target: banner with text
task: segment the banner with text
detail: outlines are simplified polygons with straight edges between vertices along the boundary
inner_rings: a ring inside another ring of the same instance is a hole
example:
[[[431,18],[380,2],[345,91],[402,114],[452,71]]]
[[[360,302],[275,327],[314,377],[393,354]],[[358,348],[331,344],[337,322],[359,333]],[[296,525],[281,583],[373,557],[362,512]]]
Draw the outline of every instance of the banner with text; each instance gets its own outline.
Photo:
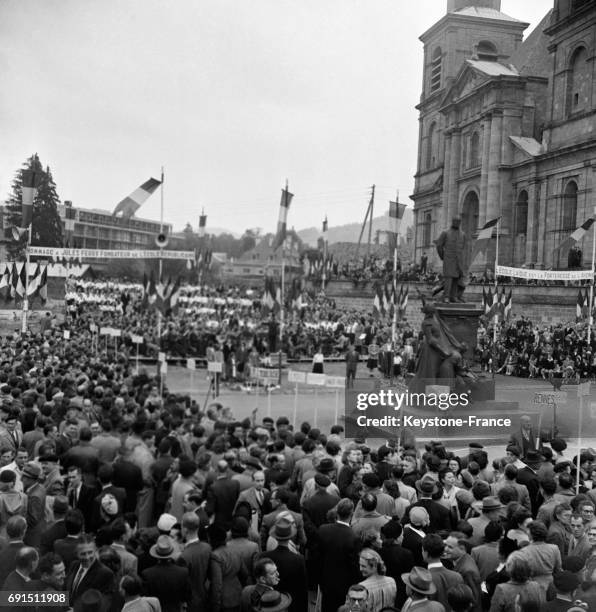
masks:
[[[496,272],[497,276],[505,276],[524,279],[541,280],[561,280],[566,281],[587,280],[591,279],[593,274],[591,270],[569,271],[571,270],[540,270],[502,266],[496,266]]]
[[[194,260],[195,256],[194,252],[190,251],[158,250],[117,250],[95,249],[73,249],[35,246],[29,247],[30,255],[52,258],[57,260],[68,259],[86,258],[105,259],[181,259]]]

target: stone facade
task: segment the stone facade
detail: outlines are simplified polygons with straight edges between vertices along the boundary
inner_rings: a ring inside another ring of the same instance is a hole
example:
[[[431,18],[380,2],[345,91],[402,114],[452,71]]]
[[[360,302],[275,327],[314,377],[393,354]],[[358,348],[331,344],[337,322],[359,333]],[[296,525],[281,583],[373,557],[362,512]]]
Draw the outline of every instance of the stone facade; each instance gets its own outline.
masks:
[[[568,253],[555,248],[594,212],[596,185],[596,3],[592,0],[558,0],[539,25],[522,43],[522,34],[528,25],[500,12],[500,0],[471,2],[449,0],[447,14],[420,37],[424,45],[424,84],[420,102],[418,167],[413,195],[415,219],[415,260],[425,251],[436,267],[440,267],[433,243],[455,214],[462,216],[462,228],[472,239],[487,221],[499,216],[499,264],[543,268],[566,268]],[[495,264],[496,239],[485,255],[472,261],[472,272]],[[590,266],[592,247],[592,231],[581,242],[584,268]]]

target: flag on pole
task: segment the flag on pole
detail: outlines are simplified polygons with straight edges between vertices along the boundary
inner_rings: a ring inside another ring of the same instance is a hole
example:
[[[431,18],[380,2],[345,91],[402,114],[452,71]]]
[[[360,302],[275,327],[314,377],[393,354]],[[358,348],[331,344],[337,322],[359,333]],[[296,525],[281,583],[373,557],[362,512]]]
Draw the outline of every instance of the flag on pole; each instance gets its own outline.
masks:
[[[560,244],[558,247],[555,247],[555,252],[562,250],[567,250],[577,242],[581,240],[594,223],[594,217],[588,219],[580,226],[569,236],[564,240]]]
[[[402,204],[398,202],[390,202],[389,215],[389,232],[396,234],[399,232],[399,223],[403,217],[406,208],[406,204]]]
[[[123,219],[128,219],[133,216],[143,203],[154,193],[158,186],[163,182],[153,178],[150,179],[137,188],[128,196],[118,203],[113,212],[113,216],[117,216],[121,212]]]
[[[578,294],[576,305],[576,319],[579,320],[583,319],[586,315],[587,311],[589,314],[589,294],[588,290],[582,291],[582,289],[579,289]]]
[[[21,198],[22,202],[22,223],[21,221],[22,228],[26,228],[30,226],[32,222],[33,210],[33,203],[38,191],[35,186],[36,176],[35,172],[32,170],[23,171],[22,190]]]
[[[27,289],[27,295],[30,296],[34,295],[37,291],[39,287],[39,283],[41,279],[41,272],[40,265],[38,262],[33,273],[30,277]]]
[[[379,285],[378,285],[375,292],[375,296],[373,302],[373,314],[376,316],[383,316],[385,313],[385,301],[383,288]]]
[[[322,229],[322,236],[324,243],[328,243],[328,221],[327,217],[323,220]]]
[[[512,289],[510,289],[508,294],[504,303],[503,312],[503,319],[506,320],[508,319],[511,313],[512,307]]]
[[[46,263],[41,271],[41,275],[38,286],[38,294],[40,298],[42,305],[46,304],[48,295],[47,292],[47,269],[48,267]]]
[[[201,213],[199,220],[198,235],[201,239],[205,236],[207,217],[204,213],[202,214]]]
[[[272,247],[275,252],[284,242],[286,237],[287,223],[287,215],[293,196],[286,188],[282,190],[282,194],[279,211],[277,231]]]
[[[498,314],[499,302],[498,294],[498,290],[496,287],[493,294],[491,287],[487,287],[486,293],[483,287],[484,311],[485,315],[490,318],[496,314]]]
[[[487,222],[481,229],[474,244],[470,262],[473,261],[480,252],[484,253],[490,242],[493,233],[493,229],[498,223],[501,217],[498,217]]]
[[[398,304],[398,310],[403,314],[406,310],[408,302],[409,286],[403,287],[403,284],[400,289]]]
[[[3,268],[2,272],[0,276],[0,289],[8,286],[10,282],[10,269],[9,265],[5,263],[6,264],[2,264]]]
[[[26,288],[26,273],[27,275],[26,267],[26,263],[24,262],[19,264],[18,265],[18,272],[16,275],[16,281],[17,282],[13,281],[15,288],[15,293],[21,297],[24,297]]]

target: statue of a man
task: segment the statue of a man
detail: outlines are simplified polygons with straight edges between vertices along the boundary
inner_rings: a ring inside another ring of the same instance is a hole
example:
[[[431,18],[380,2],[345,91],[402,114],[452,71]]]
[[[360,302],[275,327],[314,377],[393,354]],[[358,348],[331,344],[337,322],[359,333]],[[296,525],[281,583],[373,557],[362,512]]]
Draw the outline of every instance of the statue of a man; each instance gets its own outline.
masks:
[[[437,253],[443,262],[444,302],[464,302],[462,295],[465,289],[467,272],[466,258],[467,248],[467,239],[465,233],[460,229],[461,219],[458,217],[453,217],[450,228],[442,232],[436,242]]]

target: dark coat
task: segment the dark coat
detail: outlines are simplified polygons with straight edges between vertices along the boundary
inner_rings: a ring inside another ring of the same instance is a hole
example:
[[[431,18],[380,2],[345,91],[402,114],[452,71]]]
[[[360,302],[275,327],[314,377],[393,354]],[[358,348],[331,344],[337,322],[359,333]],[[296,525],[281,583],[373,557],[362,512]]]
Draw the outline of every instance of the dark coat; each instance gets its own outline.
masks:
[[[191,592],[188,568],[177,565],[173,563],[164,563],[160,562],[155,565],[143,571],[141,575],[144,585],[143,591],[144,595],[158,597],[162,608],[162,612],[179,612],[183,604],[188,603],[191,599]]]
[[[77,549],[78,537],[66,537],[56,540],[53,544],[53,552],[59,555],[63,560],[67,570],[73,563],[78,560]]]
[[[302,512],[304,520],[304,526],[309,546],[315,543],[319,527],[327,522],[327,512],[332,508],[336,506],[338,502],[337,496],[331,494],[326,491],[321,491],[317,490],[314,495],[305,501],[303,505]]]
[[[43,555],[53,550],[53,546],[55,541],[66,537],[67,534],[63,519],[57,521],[42,533],[40,539],[40,554]]]
[[[415,566],[413,553],[408,549],[398,544],[385,544],[381,549],[380,554],[386,566],[386,575],[395,579],[397,589],[395,605],[398,609],[404,604],[407,598],[405,584],[402,579],[401,575],[410,571]]]
[[[90,589],[96,589],[102,593],[105,597],[111,597],[116,586],[113,572],[98,560],[96,559],[77,586],[76,590],[73,591],[74,581],[80,566],[80,562],[76,562],[71,565],[65,580],[65,590],[69,592],[69,601],[72,608],[84,593]]]
[[[429,569],[431,574],[432,580],[436,588],[436,593],[429,597],[433,600],[442,603],[445,607],[447,612],[451,612],[451,608],[448,604],[447,595],[447,591],[453,586],[464,583],[462,576],[456,572],[443,567],[433,567]]]
[[[143,489],[143,478],[141,468],[130,461],[118,460],[113,465],[113,481],[114,485],[125,490],[126,494],[126,498],[124,512],[135,512],[137,503],[137,495],[139,491]]]
[[[425,563],[422,554],[422,543],[423,537],[411,529],[406,526],[403,532],[402,546],[410,551],[413,556],[415,565],[424,567]]]
[[[219,523],[227,529],[230,527],[234,508],[238,499],[240,488],[238,481],[227,478],[221,478],[214,481],[207,493],[207,499],[206,510],[209,516],[214,516],[214,522]]]
[[[76,503],[74,493],[71,489],[67,494],[70,506],[75,509],[79,509],[82,513],[85,521],[85,526],[87,531],[91,530],[93,526],[94,501],[99,493],[98,488],[82,484]]]
[[[517,477],[516,479],[517,483],[525,485],[527,487],[530,498],[532,512],[532,516],[536,517],[539,507],[540,484],[536,473],[528,467],[524,467],[518,471]]]
[[[407,525],[410,521],[409,515],[412,508],[417,507],[422,507],[426,509],[429,515],[430,523],[427,529],[427,533],[448,532],[452,529],[452,519],[450,511],[443,505],[431,499],[424,498],[419,500],[407,508],[402,521],[402,525]]]
[[[32,546],[39,549],[41,540],[41,534],[45,531],[46,527],[45,515],[46,509],[46,491],[42,484],[36,483],[26,490],[28,500],[26,517],[27,521],[27,529],[24,540],[28,546]]]
[[[186,546],[178,559],[178,563],[188,569],[191,588],[191,599],[189,609],[194,610],[206,609],[208,602],[208,593],[207,584],[211,551],[211,547],[205,542],[196,541]]]
[[[347,525],[336,523],[322,525],[319,529],[319,537],[320,547],[319,552],[321,567],[319,581],[322,593],[322,612],[336,612],[339,606],[344,605],[347,592],[351,585],[361,580],[358,568],[358,557],[359,543],[357,537]]]
[[[308,591],[305,560],[303,556],[292,552],[286,546],[279,546],[275,549],[261,554],[260,556],[270,558],[276,565],[279,571],[280,581],[276,588],[279,591],[288,593],[292,598],[292,603],[288,609],[291,612],[308,612]]]
[[[14,541],[9,543],[7,547],[2,550],[0,556],[0,585],[3,584],[7,577],[16,567],[16,557],[19,550],[25,546],[25,543],[21,541],[17,542]]]
[[[459,278],[467,273],[467,265],[465,259],[465,255],[467,248],[467,237],[461,229],[457,229],[450,228],[442,232],[436,242],[437,253],[443,262],[443,276],[448,277]]]

